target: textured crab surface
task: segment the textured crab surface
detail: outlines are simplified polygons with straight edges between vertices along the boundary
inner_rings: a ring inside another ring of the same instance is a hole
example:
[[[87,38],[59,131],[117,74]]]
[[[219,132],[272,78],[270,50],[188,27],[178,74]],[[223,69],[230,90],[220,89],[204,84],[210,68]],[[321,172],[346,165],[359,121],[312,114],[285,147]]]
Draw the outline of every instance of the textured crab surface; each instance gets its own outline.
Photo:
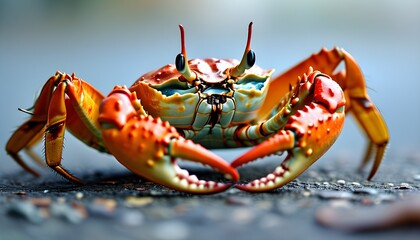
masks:
[[[133,94],[124,87],[116,87],[112,93],[102,102],[101,107],[100,114],[98,119],[102,126],[102,135],[107,148],[116,158],[122,164],[133,172],[150,180],[176,190],[193,193],[204,194],[219,192],[228,188],[231,184],[218,183],[210,181],[200,180],[194,175],[190,175],[187,170],[180,168],[176,162],[175,158],[181,158],[186,160],[205,164],[225,174],[226,178],[236,181],[239,179],[238,173],[227,163],[221,158],[197,144],[180,136],[176,129],[167,122],[160,119],[149,116],[139,116],[130,101],[138,101]]]
[[[188,60],[188,64],[191,70],[192,71],[198,73],[203,80],[207,82],[214,83],[221,82],[227,78],[226,69],[234,67],[238,65],[239,61],[235,59],[224,59],[210,58],[200,59],[199,58]],[[143,81],[155,85],[161,84],[167,81],[178,79],[180,75],[174,64],[168,64],[164,66],[155,70],[153,70],[141,76],[133,85],[133,86]],[[263,76],[267,74],[271,74],[273,70],[265,70],[260,67],[255,65],[251,68],[247,70],[247,74],[252,75],[259,76]]]
[[[233,59],[222,59],[208,58],[206,59],[193,59],[188,62],[190,69],[198,75],[197,82],[200,88],[185,81],[179,81],[182,77],[173,64],[169,64],[159,69],[150,72],[142,76],[130,87],[130,91],[136,92],[142,99],[141,103],[145,110],[153,117],[160,117],[162,120],[169,121],[175,128],[200,130],[206,127],[209,116],[202,116],[203,120],[199,120],[197,116],[197,111],[201,109],[209,106],[205,104],[211,96],[227,96],[227,101],[224,105],[224,111],[233,111],[231,115],[226,112],[222,115],[220,122],[223,128],[233,125],[248,123],[255,119],[264,100],[268,87],[269,80],[274,70],[264,70],[256,65],[249,69],[243,74],[235,79],[231,87],[226,86],[229,79],[225,71],[238,65],[238,61]]]
[[[284,107],[292,109],[298,107],[299,109],[289,116],[285,127],[275,135],[232,162],[232,167],[238,167],[256,159],[270,155],[280,151],[287,151],[287,155],[284,161],[271,173],[266,176],[244,184],[238,184],[237,187],[242,190],[256,192],[273,190],[282,186],[293,180],[310,166],[326,152],[335,141],[339,135],[343,126],[345,114],[344,108],[345,102],[344,94],[339,85],[329,78],[314,72],[310,68],[308,77],[304,76],[301,82],[296,88],[296,92]],[[303,107],[300,107],[299,101],[304,102]],[[307,96],[305,100],[303,96]]]

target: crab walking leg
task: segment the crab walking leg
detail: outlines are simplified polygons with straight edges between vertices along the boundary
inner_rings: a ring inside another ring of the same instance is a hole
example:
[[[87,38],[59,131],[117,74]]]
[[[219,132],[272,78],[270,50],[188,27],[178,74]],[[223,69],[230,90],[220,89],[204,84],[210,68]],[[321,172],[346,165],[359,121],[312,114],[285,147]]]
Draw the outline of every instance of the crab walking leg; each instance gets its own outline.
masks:
[[[369,98],[364,77],[360,68],[352,56],[342,48],[335,48],[330,50],[324,49],[317,53],[312,55],[300,63],[281,74],[270,82],[270,87],[265,101],[261,110],[258,115],[258,119],[262,120],[267,118],[271,111],[277,106],[280,99],[277,97],[286,95],[289,90],[289,84],[294,84],[294,79],[311,66],[315,69],[329,75],[338,83],[345,93],[346,99],[346,112],[351,112],[354,117],[361,128],[366,135],[369,141],[366,153],[361,165],[361,168],[368,163],[372,154],[376,152],[373,165],[368,177],[369,181],[374,176],[382,160],[389,141],[389,132],[382,116],[376,106]],[[344,63],[344,69],[336,73],[336,68],[342,63]]]
[[[103,139],[110,153],[115,156],[118,161],[134,173],[149,180],[175,190],[197,194],[209,194],[223,191],[230,187],[232,184],[219,183],[208,181],[200,180],[194,175],[190,175],[187,170],[181,169],[176,163],[175,159],[179,157],[189,161],[201,163],[209,166],[225,174],[225,177],[236,183],[239,178],[238,172],[221,158],[197,144],[180,136],[176,129],[167,122],[163,122],[158,118],[154,118],[150,116],[139,116],[133,106],[138,101],[134,93],[129,92],[126,88],[117,86],[103,102],[100,109],[99,121],[102,127],[102,133]]]
[[[8,141],[6,145],[6,152],[24,169],[35,176],[39,176],[39,174],[25,163],[18,153],[24,149],[30,149],[30,147],[37,143],[42,139],[45,127],[47,120],[47,113],[52,91],[53,91],[55,82],[57,80],[57,76],[53,76],[48,79],[46,83],[42,89],[39,97],[35,103],[33,112],[31,117],[16,130],[12,135]]]
[[[104,96],[94,88],[87,83],[78,78],[73,75],[71,76],[64,74],[63,79],[58,83],[52,95],[48,111],[48,115],[45,134],[45,156],[47,165],[61,175],[70,180],[77,183],[83,182],[68,172],[65,168],[61,166],[65,129],[69,130],[73,135],[89,146],[103,152],[106,152],[102,139],[97,120],[100,102],[103,100]]]
[[[371,180],[375,174],[383,158],[389,139],[389,133],[387,127],[383,118],[379,111],[370,99],[366,91],[365,81],[360,68],[352,56],[345,51],[341,49],[343,60],[346,68],[332,77],[341,85],[345,86],[344,91],[345,89],[346,98],[348,102],[346,109],[350,111],[357,121],[357,122],[367,136],[369,141],[365,156],[360,167],[363,168],[369,161],[376,148],[376,151],[373,164],[367,180]]]
[[[287,157],[279,167],[265,177],[246,184],[236,186],[243,190],[255,192],[272,190],[282,186],[293,180],[309,167],[325,153],[335,141],[340,133],[344,122],[345,114],[344,110],[345,103],[344,94],[338,84],[328,77],[318,72],[314,72],[310,68],[298,84],[289,100],[278,113],[269,120],[260,124],[260,132],[267,134],[277,133],[270,138],[232,162],[232,167],[238,167],[256,159],[263,157],[282,151],[288,151]],[[267,123],[271,123],[271,127],[264,126]],[[252,136],[249,132],[247,135]],[[278,124],[274,124],[277,120]]]
[[[45,138],[45,159],[48,166],[61,175],[74,182],[81,183],[79,179],[70,174],[66,169],[61,166],[63,144],[64,142],[64,133],[67,128],[74,136],[86,144],[102,152],[106,152],[101,136],[97,120],[99,105],[104,96],[89,84],[73,75],[69,75],[58,72],[47,81],[35,103],[34,110],[30,119],[21,126],[18,129],[11,137],[6,147],[6,151],[26,170],[37,176],[38,174],[28,166],[18,154],[22,149],[28,149],[30,154],[30,147],[39,142],[43,135]]]

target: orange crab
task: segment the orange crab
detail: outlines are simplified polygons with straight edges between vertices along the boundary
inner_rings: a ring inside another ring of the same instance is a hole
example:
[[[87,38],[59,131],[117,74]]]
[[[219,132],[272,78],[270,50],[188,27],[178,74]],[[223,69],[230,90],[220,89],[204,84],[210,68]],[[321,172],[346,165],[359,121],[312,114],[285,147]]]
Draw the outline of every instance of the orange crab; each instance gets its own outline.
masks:
[[[255,65],[255,53],[251,48],[252,22],[248,29],[248,39],[242,61],[227,59],[187,59],[184,30],[181,25],[181,53],[177,55],[175,62],[141,76],[130,88],[116,86],[107,97],[79,77],[58,72],[47,81],[34,105],[32,116],[15,131],[6,145],[6,151],[22,168],[35,175],[39,174],[24,162],[19,154],[20,150],[29,150],[45,135],[45,158],[48,166],[69,180],[80,183],[79,179],[72,175],[61,165],[64,134],[66,129],[87,145],[100,151],[112,154],[119,162],[138,175],[173,189],[191,193],[206,194],[224,191],[240,179],[236,168],[256,159],[281,151],[287,151],[287,157],[280,165],[265,177],[246,183],[236,184],[238,188],[252,192],[268,191],[282,186],[293,180],[324,154],[340,134],[346,113],[351,111],[369,139],[369,146],[362,165],[367,164],[375,149],[374,163],[368,178],[372,179],[380,164],[389,139],[387,127],[382,117],[368,96],[363,75],[355,60],[343,49],[322,50],[284,73],[270,80],[273,70],[265,70]],[[216,182],[201,180],[178,166],[176,157],[208,165],[225,175],[229,182]],[[229,164],[206,148],[225,148],[249,146],[258,145]],[[343,62],[346,68],[336,73],[336,67]]]

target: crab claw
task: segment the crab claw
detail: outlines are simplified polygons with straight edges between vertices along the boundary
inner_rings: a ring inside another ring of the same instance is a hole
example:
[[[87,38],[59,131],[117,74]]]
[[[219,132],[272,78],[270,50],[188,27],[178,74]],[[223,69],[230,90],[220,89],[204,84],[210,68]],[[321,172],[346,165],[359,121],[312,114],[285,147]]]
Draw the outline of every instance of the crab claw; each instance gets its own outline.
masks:
[[[219,183],[211,181],[200,180],[194,175],[190,175],[187,170],[180,168],[176,162],[175,158],[182,158],[185,160],[204,164],[213,168],[224,174],[226,178],[234,182],[238,181],[239,177],[238,172],[227,163],[223,159],[201,146],[183,138],[168,122],[163,122],[158,118],[154,118],[150,116],[139,116],[136,112],[134,102],[138,101],[133,93],[129,91],[124,87],[116,87],[106,99],[102,102],[98,119],[101,126],[103,139],[108,150],[123,165],[136,174],[149,180],[175,190],[197,194],[207,194],[220,192],[225,190],[232,185],[229,183]]]
[[[339,85],[324,75],[320,75],[312,78],[315,80],[312,92],[312,98],[310,103],[305,105],[293,115],[289,117],[288,121],[284,129],[241,156],[232,162],[231,166],[235,168],[260,158],[283,151],[287,151],[287,156],[279,166],[271,173],[264,177],[254,180],[249,183],[239,184],[235,186],[240,189],[251,192],[260,192],[273,190],[282,186],[293,180],[309,167],[325,153],[335,141],[339,135],[343,126],[345,115],[344,108],[345,102],[344,95]]]

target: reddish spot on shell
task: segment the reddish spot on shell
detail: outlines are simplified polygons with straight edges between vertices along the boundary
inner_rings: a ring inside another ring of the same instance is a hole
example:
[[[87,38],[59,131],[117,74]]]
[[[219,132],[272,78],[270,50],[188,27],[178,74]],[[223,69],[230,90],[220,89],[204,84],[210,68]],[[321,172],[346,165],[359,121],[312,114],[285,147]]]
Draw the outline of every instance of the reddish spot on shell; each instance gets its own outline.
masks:
[[[128,137],[129,139],[133,139],[134,137],[134,133],[133,132],[129,132]]]
[[[334,91],[330,88],[329,87],[329,92],[331,97],[334,97]]]

